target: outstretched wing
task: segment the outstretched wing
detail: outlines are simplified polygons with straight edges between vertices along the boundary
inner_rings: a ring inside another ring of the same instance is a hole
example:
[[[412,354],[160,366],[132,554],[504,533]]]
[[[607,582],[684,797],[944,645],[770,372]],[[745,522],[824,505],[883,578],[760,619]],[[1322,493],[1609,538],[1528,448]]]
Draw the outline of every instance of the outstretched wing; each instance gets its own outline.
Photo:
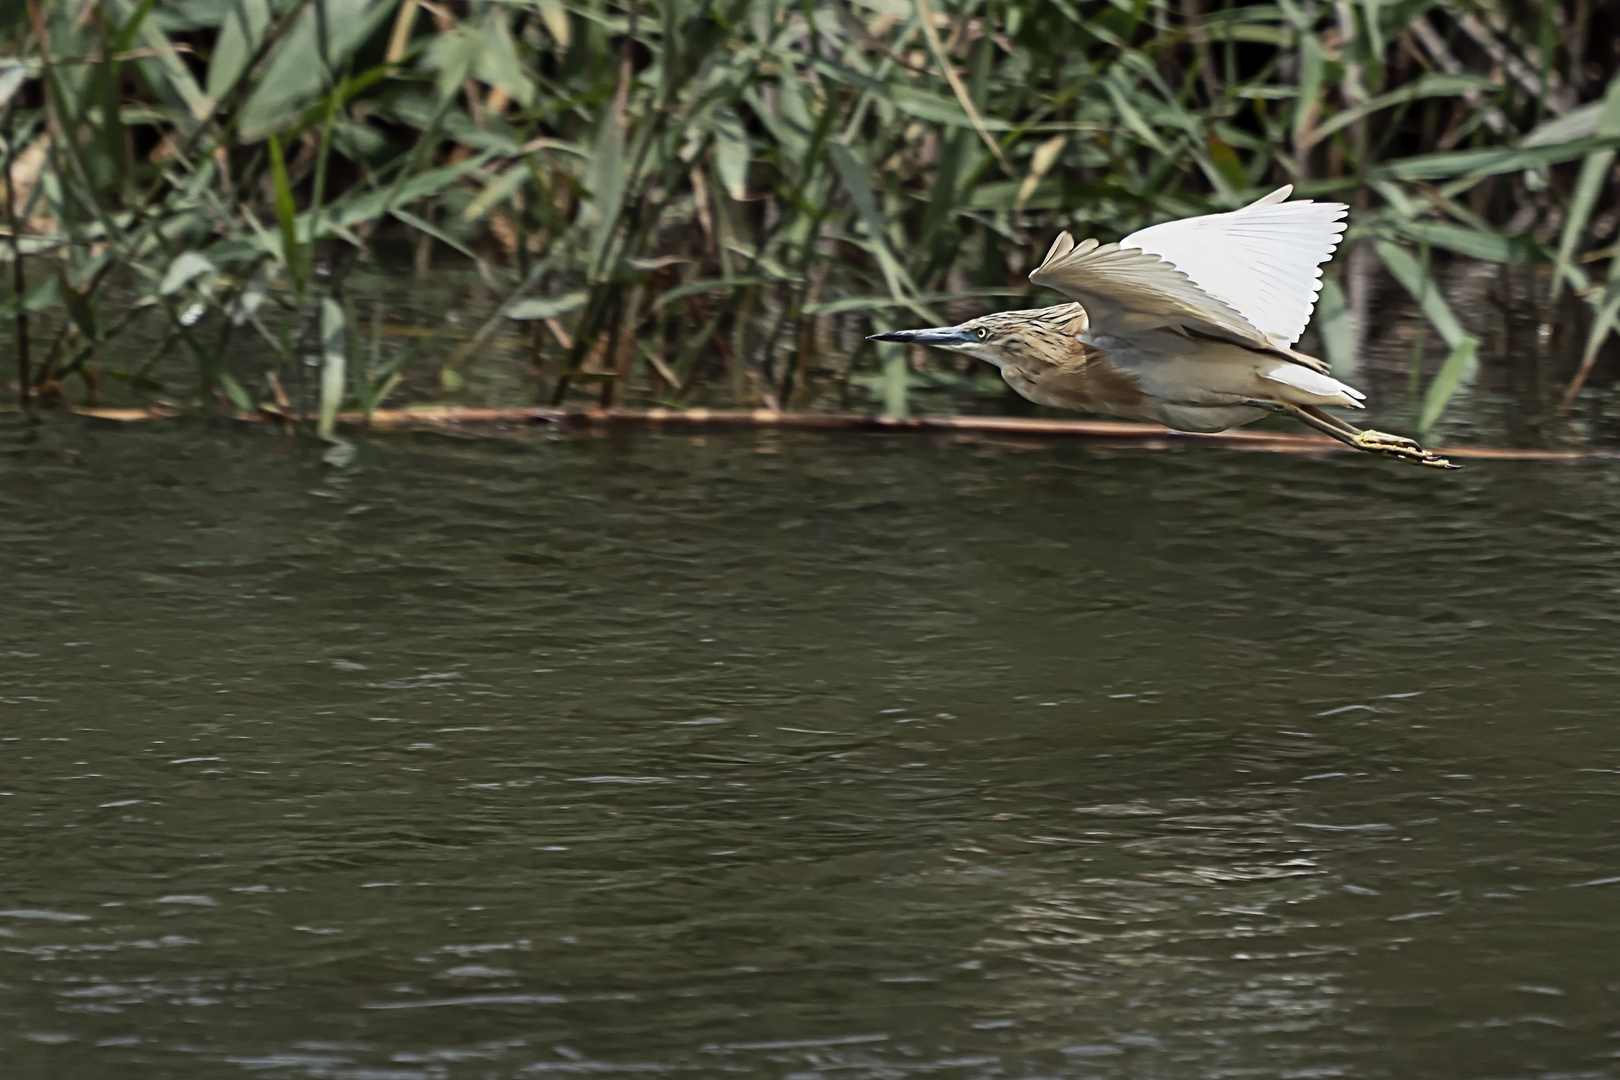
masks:
[[[1117,244],[1101,245],[1093,238],[1076,245],[1068,232],[1059,236],[1041,265],[1029,275],[1031,282],[1057,290],[1081,303],[1089,317],[1088,336],[1131,334],[1164,327],[1199,333],[1263,351],[1277,348],[1235,308],[1198,287],[1186,274],[1155,254]]]
[[[1310,319],[1321,285],[1321,265],[1331,259],[1345,229],[1346,204],[1301,200],[1283,202],[1293,190],[1290,184],[1239,210],[1172,221],[1139,230],[1119,242],[1121,248],[1136,248],[1166,260],[1204,291],[1237,311],[1273,345],[1286,348],[1298,340]]]

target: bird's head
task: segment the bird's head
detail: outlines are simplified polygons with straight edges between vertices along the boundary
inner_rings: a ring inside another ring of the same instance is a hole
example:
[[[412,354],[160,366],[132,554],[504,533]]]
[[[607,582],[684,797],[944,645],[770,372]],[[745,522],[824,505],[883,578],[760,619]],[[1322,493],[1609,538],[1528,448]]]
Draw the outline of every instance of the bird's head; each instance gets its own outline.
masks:
[[[996,312],[953,326],[897,331],[872,335],[869,339],[930,346],[951,352],[969,355],[1001,368],[1010,363],[1023,366],[1062,363],[1082,349],[1077,337],[1086,327],[1086,317],[1080,305],[1072,303],[1037,309]]]

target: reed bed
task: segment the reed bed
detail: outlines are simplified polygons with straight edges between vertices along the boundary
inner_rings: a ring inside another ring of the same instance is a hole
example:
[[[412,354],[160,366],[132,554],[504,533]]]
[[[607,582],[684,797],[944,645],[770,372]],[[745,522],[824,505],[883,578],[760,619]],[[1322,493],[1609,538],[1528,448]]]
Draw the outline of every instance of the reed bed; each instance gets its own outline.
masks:
[[[1438,364],[1414,355],[1415,427],[1431,428],[1474,366],[1479,339],[1444,299],[1442,268],[1459,258],[1530,267],[1544,321],[1575,325],[1579,357],[1561,404],[1573,404],[1620,323],[1620,178],[1620,8],[1593,0],[1535,3],[1500,0],[1041,0],[25,0],[0,14],[0,132],[6,164],[4,206],[17,396],[24,406],[96,402],[107,384],[233,410],[311,415],[329,439],[343,409],[373,413],[427,371],[450,400],[494,340],[523,335],[527,385],[541,404],[806,407],[864,381],[889,415],[906,416],[918,384],[972,377],[863,340],[870,330],[951,321],[992,305],[1039,304],[1023,276],[1059,228],[1107,238],[1166,217],[1233,208],[1280,184],[1353,204],[1352,225],[1316,317],[1320,347],[1341,369],[1353,366],[1382,278],[1408,291],[1443,346]],[[472,267],[495,300],[460,340],[426,336],[385,346],[354,298],[355,269],[366,264]]]

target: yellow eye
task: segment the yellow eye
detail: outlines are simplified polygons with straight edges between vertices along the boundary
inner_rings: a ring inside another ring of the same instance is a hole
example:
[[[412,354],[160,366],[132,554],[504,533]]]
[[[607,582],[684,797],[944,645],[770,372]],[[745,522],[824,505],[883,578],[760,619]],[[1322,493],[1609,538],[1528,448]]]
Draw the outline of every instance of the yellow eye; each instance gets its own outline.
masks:
[[[987,328],[981,327],[974,330],[974,335],[979,341],[983,341],[987,340],[989,333]]]

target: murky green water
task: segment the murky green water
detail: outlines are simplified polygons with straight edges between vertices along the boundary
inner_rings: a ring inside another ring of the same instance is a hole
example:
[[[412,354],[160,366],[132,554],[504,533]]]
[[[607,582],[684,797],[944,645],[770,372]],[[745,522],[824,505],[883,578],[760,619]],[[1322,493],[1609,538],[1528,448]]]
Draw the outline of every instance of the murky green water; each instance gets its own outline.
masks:
[[[423,436],[377,440],[341,475],[267,432],[196,427],[102,428],[56,419],[26,446],[13,422],[0,436],[0,1057],[8,1077],[488,1078],[559,1074],[799,1077],[1620,1077],[1620,468],[1484,463],[1448,476],[1370,460],[930,442],[914,437],[647,436],[494,442]]]

